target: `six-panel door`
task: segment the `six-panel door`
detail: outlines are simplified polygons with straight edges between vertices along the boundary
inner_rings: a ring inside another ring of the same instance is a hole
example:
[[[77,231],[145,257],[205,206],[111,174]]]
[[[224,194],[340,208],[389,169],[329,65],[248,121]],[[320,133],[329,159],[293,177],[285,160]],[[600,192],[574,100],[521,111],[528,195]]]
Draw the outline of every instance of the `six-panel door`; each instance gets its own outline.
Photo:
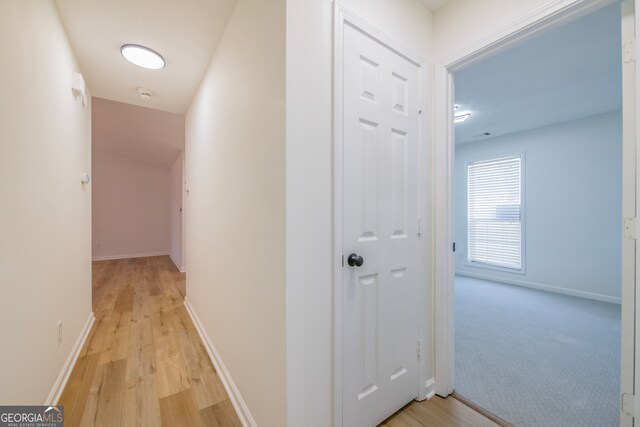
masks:
[[[416,275],[418,244],[417,230],[419,190],[418,113],[418,66],[346,23],[344,33],[343,130],[343,248],[345,259],[343,274],[343,425],[351,427],[376,425],[417,396],[417,288]],[[361,267],[349,266],[346,258],[352,253],[362,256],[365,262]]]

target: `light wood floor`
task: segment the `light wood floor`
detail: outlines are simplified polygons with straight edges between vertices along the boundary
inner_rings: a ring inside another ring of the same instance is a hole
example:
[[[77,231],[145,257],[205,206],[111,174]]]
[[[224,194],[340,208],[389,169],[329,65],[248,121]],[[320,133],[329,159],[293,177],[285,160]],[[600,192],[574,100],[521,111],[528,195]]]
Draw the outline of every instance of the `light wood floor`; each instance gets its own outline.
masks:
[[[240,423],[192,322],[183,305],[185,290],[185,275],[178,272],[169,257],[153,257],[122,260],[93,262],[93,307],[96,320],[60,400],[59,405],[64,405],[66,426],[202,426],[241,427]],[[437,396],[429,401],[411,403],[383,423],[380,427],[496,427],[496,424],[454,398],[441,399]]]
[[[445,399],[435,395],[433,398],[427,401],[419,402],[413,402],[406,406],[384,422],[378,427],[500,427],[500,426],[468,406],[453,397],[449,397]]]
[[[185,290],[185,276],[177,270],[168,256],[123,260],[93,262],[93,307],[96,320],[60,400],[59,404],[64,405],[66,426],[241,426],[221,382],[183,305]]]

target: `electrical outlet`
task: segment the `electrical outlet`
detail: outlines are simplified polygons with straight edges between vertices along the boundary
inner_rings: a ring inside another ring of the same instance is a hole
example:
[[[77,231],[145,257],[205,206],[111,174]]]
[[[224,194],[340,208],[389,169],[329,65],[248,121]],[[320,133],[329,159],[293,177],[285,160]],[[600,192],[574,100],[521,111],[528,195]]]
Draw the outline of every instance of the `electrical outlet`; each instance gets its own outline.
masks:
[[[63,337],[63,321],[61,320],[59,320],[58,324],[57,322],[58,328],[58,344],[61,344]]]

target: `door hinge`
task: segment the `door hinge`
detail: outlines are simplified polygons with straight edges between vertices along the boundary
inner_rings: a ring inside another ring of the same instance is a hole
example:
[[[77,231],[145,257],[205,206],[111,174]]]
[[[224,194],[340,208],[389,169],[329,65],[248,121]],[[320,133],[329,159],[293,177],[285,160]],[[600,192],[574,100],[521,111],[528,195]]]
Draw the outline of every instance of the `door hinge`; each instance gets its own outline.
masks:
[[[418,114],[421,114],[423,110],[421,97],[418,97]]]
[[[636,400],[635,396],[627,393],[623,393],[621,397],[621,404],[622,408],[621,408],[623,413],[631,417],[635,417],[635,408],[636,404],[635,400]]]
[[[452,251],[455,252],[456,250],[456,244],[457,243],[453,242],[452,247]]]
[[[421,237],[422,232],[421,231],[421,217],[419,217],[417,221],[417,236],[420,237]]]
[[[417,342],[417,357],[420,358],[421,356],[421,344],[422,340],[419,338]]]
[[[628,218],[624,218],[624,236],[625,238],[635,240],[636,238],[636,218],[632,218],[626,217]]]
[[[344,255],[342,255],[341,260],[342,267],[344,267]]]
[[[636,62],[635,41],[636,40],[631,40],[624,44],[623,48],[623,52],[624,62],[627,63],[631,63]]]

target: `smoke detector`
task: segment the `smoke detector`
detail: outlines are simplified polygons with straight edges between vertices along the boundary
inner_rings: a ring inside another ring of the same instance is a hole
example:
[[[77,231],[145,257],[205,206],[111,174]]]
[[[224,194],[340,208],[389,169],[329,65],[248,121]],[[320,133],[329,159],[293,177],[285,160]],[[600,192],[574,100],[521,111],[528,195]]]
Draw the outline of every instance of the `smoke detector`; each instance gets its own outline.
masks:
[[[137,90],[139,93],[142,99],[146,101],[147,100],[151,99],[154,94],[154,92],[148,89],[140,87],[138,87]]]

